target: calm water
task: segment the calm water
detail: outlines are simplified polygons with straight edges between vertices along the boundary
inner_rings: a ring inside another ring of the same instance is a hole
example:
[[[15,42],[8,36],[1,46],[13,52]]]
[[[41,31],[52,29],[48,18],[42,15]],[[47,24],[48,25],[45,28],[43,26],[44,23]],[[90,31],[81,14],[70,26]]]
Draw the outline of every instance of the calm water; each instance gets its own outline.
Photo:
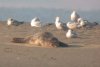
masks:
[[[14,9],[4,8],[0,8],[0,20],[6,20],[10,17],[11,17],[17,20],[21,21],[25,21],[28,22],[26,21],[30,22],[34,17],[39,17],[42,22],[54,22],[55,21],[55,17],[58,16],[60,16],[62,21],[68,22],[69,20],[70,22],[70,15],[72,11],[73,10],[69,10],[65,9],[67,10],[63,9],[41,9],[43,8],[30,9],[26,8],[22,9]],[[77,12],[81,17],[90,21],[93,22],[95,21],[100,22],[100,11],[77,11]]]

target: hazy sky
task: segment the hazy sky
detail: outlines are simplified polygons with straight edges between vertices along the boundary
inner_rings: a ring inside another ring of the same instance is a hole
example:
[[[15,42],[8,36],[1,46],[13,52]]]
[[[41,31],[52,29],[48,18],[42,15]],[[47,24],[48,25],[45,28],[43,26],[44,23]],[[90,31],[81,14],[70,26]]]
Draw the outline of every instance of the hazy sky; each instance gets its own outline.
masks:
[[[10,8],[8,7],[13,8],[41,8],[39,7],[48,8],[55,8],[60,9],[58,8],[70,9],[85,10],[100,10],[100,0],[0,0],[0,7]]]

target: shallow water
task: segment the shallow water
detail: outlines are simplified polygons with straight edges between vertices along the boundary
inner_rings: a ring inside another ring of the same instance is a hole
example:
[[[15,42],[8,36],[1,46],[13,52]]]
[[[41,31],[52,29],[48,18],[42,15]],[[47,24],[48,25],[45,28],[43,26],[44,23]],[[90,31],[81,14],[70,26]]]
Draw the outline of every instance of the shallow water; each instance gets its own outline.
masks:
[[[61,9],[49,9],[39,8],[31,9],[25,8],[21,9],[15,8],[17,9],[12,8],[14,9],[10,8],[0,8],[0,20],[6,20],[10,17],[14,18],[14,19],[22,21],[26,21],[30,22],[34,17],[39,17],[42,22],[48,22],[46,23],[50,22],[54,22],[55,21],[55,17],[58,16],[60,16],[62,21],[65,22],[71,21],[70,20],[70,15],[72,11],[73,10]],[[95,21],[100,22],[100,12],[99,14],[100,11],[77,11],[79,15],[83,18],[93,22]]]

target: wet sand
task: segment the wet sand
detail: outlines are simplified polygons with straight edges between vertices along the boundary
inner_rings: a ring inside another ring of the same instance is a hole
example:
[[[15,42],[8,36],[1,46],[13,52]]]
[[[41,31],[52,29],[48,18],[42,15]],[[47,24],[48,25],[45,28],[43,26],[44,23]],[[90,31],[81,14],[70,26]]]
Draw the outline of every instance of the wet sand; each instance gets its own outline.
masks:
[[[100,34],[100,25],[98,25],[92,28],[87,30],[85,29],[78,29],[74,30],[77,31],[79,37],[78,38],[68,39],[65,36],[67,31],[57,30],[54,25],[47,25],[42,28],[43,29],[31,27],[30,24],[26,23],[19,26],[14,26],[8,27],[4,21],[0,21],[0,67],[100,67]],[[35,47],[29,44],[19,43],[15,43],[11,42],[13,37],[21,37],[21,38],[29,36],[34,34],[40,31],[46,31],[50,32],[61,41],[68,44],[69,46],[70,47],[60,48],[62,47],[56,48],[49,48]]]

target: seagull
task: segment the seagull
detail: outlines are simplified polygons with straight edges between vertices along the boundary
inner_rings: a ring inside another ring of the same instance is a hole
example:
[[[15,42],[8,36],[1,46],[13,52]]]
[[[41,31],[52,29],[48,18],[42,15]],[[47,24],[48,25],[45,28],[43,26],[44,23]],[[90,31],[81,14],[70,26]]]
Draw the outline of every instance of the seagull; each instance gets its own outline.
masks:
[[[11,25],[17,26],[23,24],[25,22],[20,22],[11,18],[8,18],[7,23],[8,26],[12,26]]]
[[[82,21],[80,20],[84,20],[82,18],[78,18],[77,22],[80,23]]]
[[[75,12],[77,11],[73,11],[71,15],[71,21],[77,22],[77,21],[80,16]]]
[[[73,22],[69,22],[66,24],[68,28],[72,30],[77,28],[77,23]]]
[[[88,28],[93,28],[91,27],[95,26],[99,24],[96,22],[89,22],[88,20],[84,20],[84,21],[86,25],[84,25]]]
[[[68,29],[67,28],[66,24],[61,22],[60,19],[60,17],[56,17],[55,24],[57,29],[64,30]]]
[[[8,26],[12,25],[12,24],[14,21],[12,18],[8,18],[7,23]]]
[[[69,29],[67,33],[66,32],[66,37],[69,38],[76,38],[77,36],[76,32],[70,29]]]
[[[36,18],[32,19],[31,23],[31,27],[41,27],[40,19],[38,17],[34,17]]]
[[[79,27],[85,27],[87,25],[86,21],[85,21],[81,18],[78,19]]]

